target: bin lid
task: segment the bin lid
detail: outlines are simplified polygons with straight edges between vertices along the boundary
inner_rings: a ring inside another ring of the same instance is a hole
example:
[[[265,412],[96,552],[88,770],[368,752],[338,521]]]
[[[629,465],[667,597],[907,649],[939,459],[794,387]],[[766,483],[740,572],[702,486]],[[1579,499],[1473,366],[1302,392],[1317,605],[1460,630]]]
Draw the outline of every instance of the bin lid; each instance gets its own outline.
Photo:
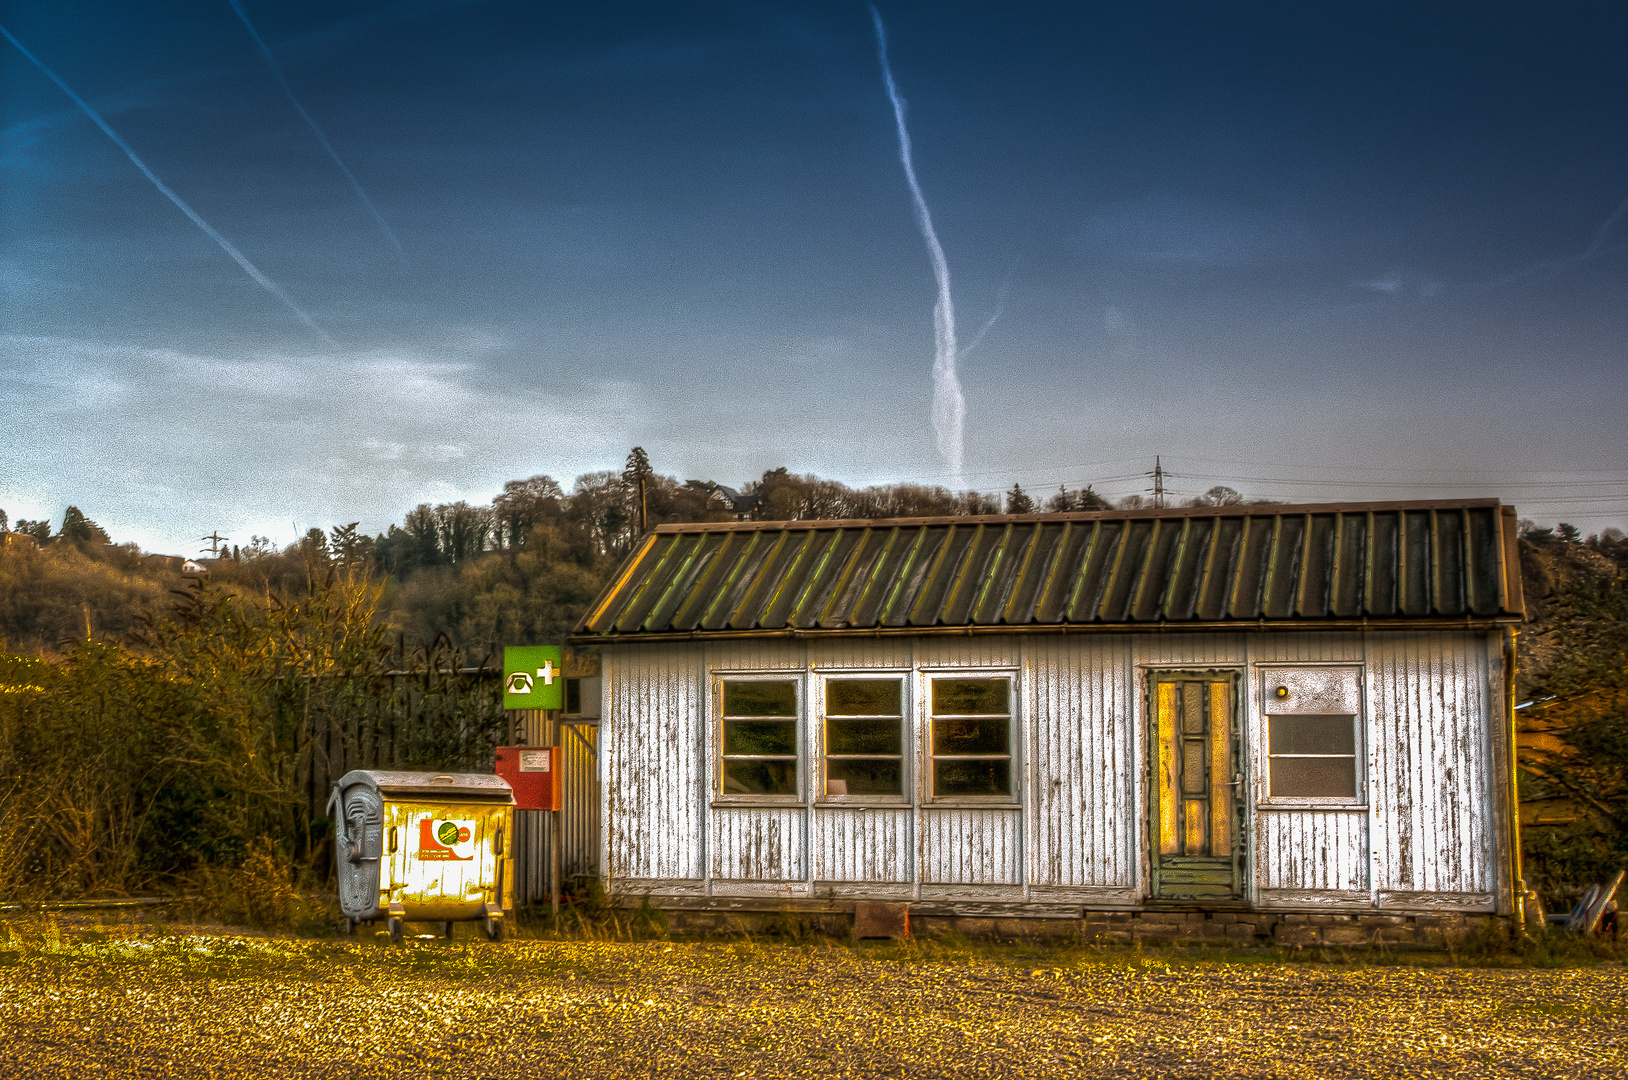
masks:
[[[500,776],[480,773],[416,772],[381,770],[352,770],[338,780],[335,786],[342,791],[359,784],[375,788],[386,800],[419,799],[495,802],[513,804],[513,794],[510,785]]]

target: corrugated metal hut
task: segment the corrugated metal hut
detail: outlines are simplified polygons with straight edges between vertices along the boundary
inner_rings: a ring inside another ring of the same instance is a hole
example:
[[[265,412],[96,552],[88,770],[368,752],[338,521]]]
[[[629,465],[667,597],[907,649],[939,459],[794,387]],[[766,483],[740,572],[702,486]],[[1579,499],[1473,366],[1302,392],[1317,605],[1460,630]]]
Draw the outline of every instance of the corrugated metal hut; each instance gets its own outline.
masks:
[[[756,522],[661,526],[644,538],[571,638],[602,647],[600,872],[610,892],[671,908],[844,910],[857,900],[910,901],[919,914],[1071,917],[1094,911],[1323,911],[1372,914],[1513,913],[1520,892],[1512,762],[1512,627],[1523,618],[1513,509],[1489,500],[1239,507],[864,521]]]

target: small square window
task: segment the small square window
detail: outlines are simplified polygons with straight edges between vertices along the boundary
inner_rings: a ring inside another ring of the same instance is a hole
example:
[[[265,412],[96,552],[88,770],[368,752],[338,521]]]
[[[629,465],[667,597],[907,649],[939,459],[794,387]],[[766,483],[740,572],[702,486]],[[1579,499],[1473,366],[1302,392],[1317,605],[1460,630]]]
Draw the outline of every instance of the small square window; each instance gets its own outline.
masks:
[[[1350,715],[1316,715],[1281,714],[1268,716],[1268,794],[1271,799],[1299,799],[1353,801],[1357,799],[1357,743],[1355,717]]]
[[[931,787],[934,798],[971,798],[1010,797],[1012,793],[1012,720],[1010,708],[1011,682],[1008,677],[988,678],[936,678],[931,683]]]
[[[831,678],[825,682],[825,796],[830,797],[902,797],[904,793],[904,745],[903,682],[897,678]]]
[[[799,791],[799,755],[797,688],[796,680],[723,680],[720,750],[720,786],[722,795],[796,797]]]

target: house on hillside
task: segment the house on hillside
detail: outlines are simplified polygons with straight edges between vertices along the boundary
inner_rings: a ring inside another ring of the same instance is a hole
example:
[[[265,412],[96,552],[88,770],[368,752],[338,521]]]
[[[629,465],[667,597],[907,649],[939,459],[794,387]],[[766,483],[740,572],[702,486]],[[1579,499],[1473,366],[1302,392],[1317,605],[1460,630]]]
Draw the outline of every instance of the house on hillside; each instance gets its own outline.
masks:
[[[1199,508],[892,520],[662,525],[646,536],[575,630],[572,643],[601,647],[599,871],[610,893],[676,911],[851,910],[857,900],[910,904],[914,916],[1064,918],[1140,934],[1188,921],[1210,936],[1309,934],[1308,942],[1443,922],[1441,915],[1516,915],[1521,895],[1512,756],[1513,627],[1523,618],[1513,509],[1492,501]]]

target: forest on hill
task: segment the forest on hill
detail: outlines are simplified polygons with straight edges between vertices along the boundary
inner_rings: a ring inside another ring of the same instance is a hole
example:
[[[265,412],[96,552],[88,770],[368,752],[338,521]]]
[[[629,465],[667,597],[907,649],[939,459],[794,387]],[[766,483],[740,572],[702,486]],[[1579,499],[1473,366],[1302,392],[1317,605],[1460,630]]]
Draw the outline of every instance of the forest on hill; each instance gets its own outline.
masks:
[[[14,857],[0,862],[0,899],[128,894],[152,889],[197,889],[251,871],[293,881],[327,873],[326,777],[355,766],[487,769],[506,728],[494,681],[473,671],[497,664],[502,645],[560,643],[644,530],[668,522],[904,517],[1109,508],[1089,486],[1036,500],[1016,485],[1001,498],[906,484],[859,489],[778,468],[739,489],[658,475],[637,447],[622,469],[578,477],[569,493],[547,475],[512,482],[488,505],[421,505],[379,535],[362,534],[355,523],[314,530],[284,549],[255,536],[188,571],[180,558],[117,543],[79,509],[70,506],[60,525],[0,518],[0,842]],[[1523,523],[1520,551],[1529,618],[1518,638],[1522,784],[1528,879],[1553,903],[1628,861],[1628,543],[1615,528],[1586,538],[1564,523],[1550,530]],[[1194,502],[1213,505],[1241,503],[1236,491],[1216,487]]]

